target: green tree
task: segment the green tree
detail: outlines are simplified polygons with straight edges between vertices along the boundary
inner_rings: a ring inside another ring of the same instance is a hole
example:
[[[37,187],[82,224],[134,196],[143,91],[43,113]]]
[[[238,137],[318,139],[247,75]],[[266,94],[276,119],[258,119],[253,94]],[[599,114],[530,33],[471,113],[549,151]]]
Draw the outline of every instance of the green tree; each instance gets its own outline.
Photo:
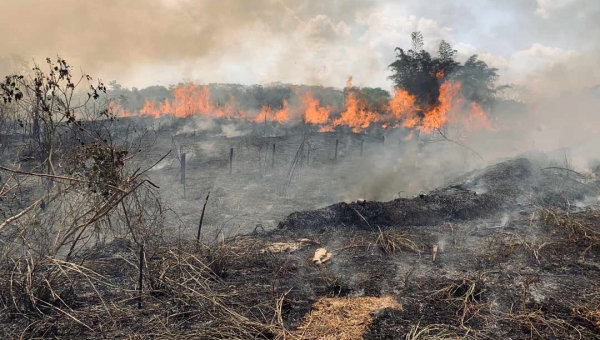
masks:
[[[436,60],[436,77],[439,79],[445,79],[452,75],[461,65],[455,59],[457,53],[448,42],[442,40],[439,45],[438,50],[438,54],[439,56]]]
[[[395,88],[403,89],[415,95],[420,104],[430,105],[435,103],[439,95],[439,84],[436,75],[436,61],[427,51],[423,50],[423,39],[420,32],[413,32],[412,37],[412,48],[407,51],[399,47],[394,50],[397,52],[396,59],[389,67],[392,69],[393,73],[389,78],[393,81]]]
[[[496,68],[491,68],[483,61],[478,59],[478,55],[472,55],[459,69],[456,79],[461,82],[461,92],[466,99],[479,103],[488,104],[494,99],[497,92],[506,87],[507,86],[496,87],[495,84],[499,77]]]
[[[393,81],[395,88],[404,90],[416,96],[418,104],[425,107],[437,104],[441,84],[447,80],[460,81],[462,94],[468,100],[487,105],[491,103],[498,91],[506,87],[496,87],[495,84],[499,77],[495,68],[490,68],[485,62],[478,59],[476,54],[472,56],[462,65],[455,60],[457,52],[449,43],[443,40],[439,44],[437,57],[433,57],[423,49],[424,44],[422,35],[417,31],[412,34],[412,48],[406,51],[401,48],[396,48],[397,53],[396,59],[390,66],[393,73],[389,78]]]

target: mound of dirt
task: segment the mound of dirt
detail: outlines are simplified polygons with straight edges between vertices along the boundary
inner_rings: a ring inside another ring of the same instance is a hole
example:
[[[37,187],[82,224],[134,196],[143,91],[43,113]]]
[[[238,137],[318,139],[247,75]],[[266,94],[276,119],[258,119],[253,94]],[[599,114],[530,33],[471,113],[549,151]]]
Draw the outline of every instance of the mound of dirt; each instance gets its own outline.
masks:
[[[543,167],[527,158],[518,158],[505,161],[461,176],[442,188],[410,198],[401,198],[387,202],[366,202],[362,204],[350,203],[339,203],[316,211],[292,213],[277,226],[282,229],[319,228],[330,226],[348,226],[364,229],[375,229],[377,227],[438,225],[446,222],[470,220],[489,217],[500,212],[532,204],[550,207],[562,207],[594,197],[595,192],[584,179],[582,175],[570,170],[557,167]]]

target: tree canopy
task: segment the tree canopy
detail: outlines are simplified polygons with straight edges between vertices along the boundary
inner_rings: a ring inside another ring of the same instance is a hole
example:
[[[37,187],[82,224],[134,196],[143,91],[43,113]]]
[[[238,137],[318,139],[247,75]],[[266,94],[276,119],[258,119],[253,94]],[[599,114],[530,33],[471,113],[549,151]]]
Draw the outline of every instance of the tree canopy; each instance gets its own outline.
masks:
[[[433,56],[423,48],[424,44],[422,34],[418,32],[412,32],[412,49],[406,50],[396,47],[396,60],[389,66],[393,73],[389,78],[393,81],[395,88],[404,90],[416,96],[418,103],[423,106],[435,105],[438,101],[441,84],[446,81],[461,81],[461,93],[467,99],[482,104],[487,104],[492,100],[499,89],[494,86],[499,77],[496,68],[491,68],[483,61],[478,59],[478,55],[473,55],[462,65],[455,60],[457,52],[449,43],[443,40],[439,44],[437,56]]]

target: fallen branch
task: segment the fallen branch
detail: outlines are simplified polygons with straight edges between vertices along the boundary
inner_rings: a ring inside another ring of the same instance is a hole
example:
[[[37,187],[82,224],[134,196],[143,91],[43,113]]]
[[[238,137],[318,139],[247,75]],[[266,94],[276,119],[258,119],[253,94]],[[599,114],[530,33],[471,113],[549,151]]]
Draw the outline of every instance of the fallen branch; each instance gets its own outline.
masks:
[[[472,152],[479,157],[481,161],[484,161],[483,157],[476,151],[459,141],[448,138],[439,128],[435,130],[445,139],[445,140],[455,144],[464,148]]]
[[[0,230],[12,222],[16,220],[24,215],[29,211],[39,204],[43,199],[44,198],[40,198],[29,206],[19,213],[9,218],[1,224],[0,225]]]
[[[13,173],[32,176],[64,180],[79,182],[79,183],[92,184],[97,183],[92,181],[81,179],[73,177],[64,176],[49,174],[29,172],[20,170],[13,169],[2,166],[0,166],[0,170],[2,170]],[[107,187],[117,191],[126,192],[124,189],[108,184],[105,184]]]

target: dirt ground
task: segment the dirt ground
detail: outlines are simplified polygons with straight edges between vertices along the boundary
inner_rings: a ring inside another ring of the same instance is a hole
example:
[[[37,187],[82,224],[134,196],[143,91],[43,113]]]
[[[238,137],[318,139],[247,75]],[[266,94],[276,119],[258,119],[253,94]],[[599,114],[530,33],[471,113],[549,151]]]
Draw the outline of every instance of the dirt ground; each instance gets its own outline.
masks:
[[[144,135],[142,152],[133,159],[142,168],[152,165],[171,150],[167,157],[148,173],[151,180],[160,186],[160,195],[172,211],[169,226],[185,237],[193,235],[198,221],[198,210],[204,203],[206,195],[210,192],[205,223],[206,237],[213,238],[220,233],[225,237],[252,232],[259,225],[266,230],[272,230],[287,216],[293,212],[317,209],[340,202],[351,202],[360,197],[369,200],[387,201],[399,197],[410,197],[424,190],[432,190],[458,175],[478,166],[479,161],[472,156],[450,154],[447,159],[439,158],[440,150],[446,147],[455,151],[457,147],[442,143],[428,146],[429,153],[439,155],[432,158],[422,151],[418,160],[414,157],[416,144],[414,140],[406,140],[407,134],[375,129],[368,134],[356,134],[345,131],[333,133],[316,133],[303,126],[286,127],[277,125],[243,124],[236,125],[227,121],[214,123],[214,129],[194,130],[199,122],[180,120],[174,126],[163,125],[154,132]],[[179,155],[186,152],[186,194],[180,182],[180,166]],[[229,176],[229,154],[232,147],[234,151],[232,173]],[[337,161],[335,157],[336,139],[338,144]],[[222,127],[232,125],[225,133]],[[273,160],[273,144],[275,144],[275,159]]]
[[[143,168],[154,165],[147,175],[157,186],[167,212],[164,241],[146,245],[142,259],[142,293],[137,290],[140,280],[139,249],[129,241],[118,237],[101,241],[69,262],[54,258],[35,263],[11,263],[11,271],[1,271],[0,288],[2,335],[8,338],[105,338],[160,339],[164,338],[285,339],[600,339],[600,214],[598,202],[600,180],[597,173],[580,174],[545,154],[530,154],[484,166],[463,153],[448,153],[448,158],[437,158],[449,144],[431,144],[424,148],[400,135],[376,130],[367,136],[345,132],[312,134],[270,125],[233,125],[223,132],[223,122],[197,130],[199,123],[182,120],[137,135],[130,149],[140,148],[133,166]],[[193,242],[202,205],[210,191],[201,243]],[[179,154],[187,153],[185,196],[180,179]],[[229,175],[229,149],[234,148],[233,173]],[[329,254],[325,262],[313,261],[316,252]],[[3,204],[9,214],[22,203]]]
[[[458,177],[446,186],[411,197],[384,202],[339,203],[321,209],[290,214],[273,230],[256,229],[245,235],[237,235],[201,245],[183,242],[148,250],[144,293],[140,296],[134,289],[137,278],[136,251],[129,243],[115,240],[107,246],[93,249],[78,260],[94,274],[73,267],[74,272],[82,272],[80,280],[70,279],[51,301],[62,311],[46,310],[43,317],[27,317],[14,313],[3,313],[4,334],[9,337],[42,338],[132,338],[391,339],[595,339],[600,337],[600,212],[597,205],[598,180],[593,174],[585,175],[531,157],[508,160]],[[324,247],[332,257],[321,265],[313,261],[314,253]]]

